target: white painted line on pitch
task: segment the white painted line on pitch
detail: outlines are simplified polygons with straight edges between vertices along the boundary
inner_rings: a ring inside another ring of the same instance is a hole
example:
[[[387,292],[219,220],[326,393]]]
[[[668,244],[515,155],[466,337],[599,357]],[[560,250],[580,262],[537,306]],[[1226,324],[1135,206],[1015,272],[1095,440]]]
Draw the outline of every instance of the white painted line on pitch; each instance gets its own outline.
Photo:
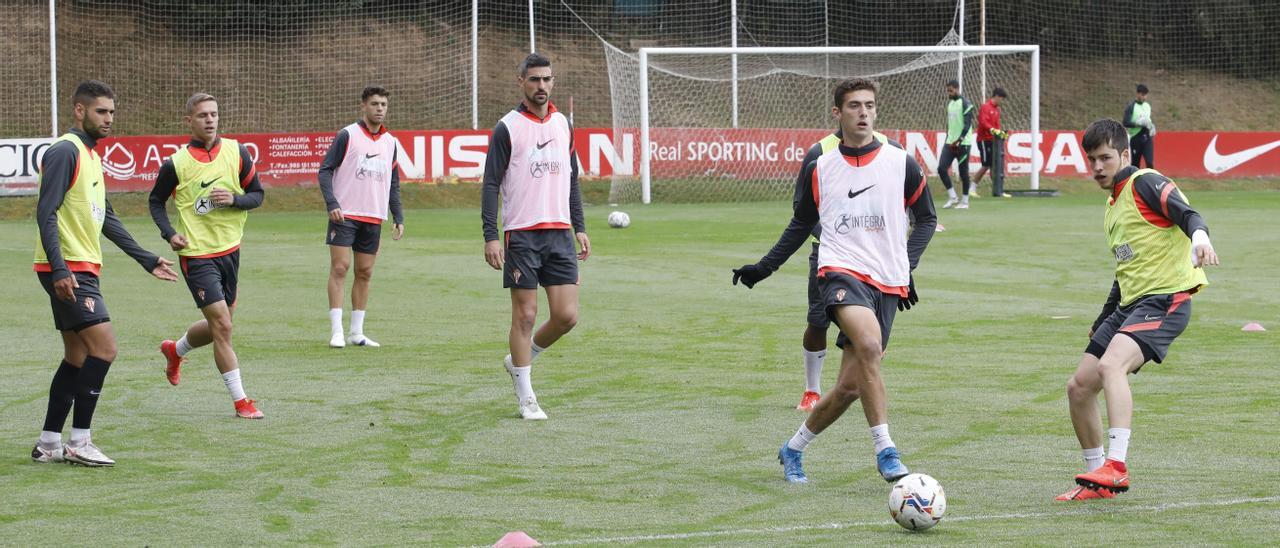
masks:
[[[832,530],[889,525],[894,523],[887,518],[882,520],[870,521],[742,529],[616,537],[609,537],[543,542],[544,546],[563,546],[572,545],[630,543],[670,540],[683,540],[714,537],[785,533],[801,531]],[[1152,506],[1115,508],[1096,505],[1078,510],[947,517],[943,522],[993,521],[1093,514],[1157,512],[1179,509],[1261,503],[1280,502],[1280,496],[1232,499],[1215,501],[1197,501],[1166,503]]]

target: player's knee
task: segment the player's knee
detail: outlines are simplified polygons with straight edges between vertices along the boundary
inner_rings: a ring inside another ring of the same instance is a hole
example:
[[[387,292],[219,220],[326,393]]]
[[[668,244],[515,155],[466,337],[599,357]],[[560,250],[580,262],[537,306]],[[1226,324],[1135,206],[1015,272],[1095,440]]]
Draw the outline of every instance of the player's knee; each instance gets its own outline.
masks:
[[[1092,385],[1081,380],[1074,374],[1067,382],[1067,392],[1069,400],[1074,401],[1080,401],[1096,396],[1096,391]]]
[[[345,278],[346,275],[349,269],[349,263],[335,262],[331,264],[331,275],[337,278]]]
[[[561,328],[561,330],[566,332],[573,329],[577,325],[578,319],[578,314],[576,310],[574,311],[562,312],[551,319]]]
[[[856,358],[863,363],[873,363],[878,365],[883,353],[880,341],[877,337],[869,335],[859,335],[851,339]]]
[[[830,393],[837,403],[843,405],[847,405],[857,400],[859,396],[859,392],[856,384],[847,385],[843,383],[839,383]]]
[[[89,347],[88,355],[95,357],[108,362],[113,362],[117,356],[117,346],[115,341],[112,339],[95,343]],[[80,362],[83,363],[83,357]]]
[[[1100,376],[1107,377],[1117,375],[1123,375],[1126,373],[1124,364],[1116,360],[1110,359],[1103,359],[1098,361],[1098,371]]]
[[[209,327],[214,338],[221,340],[229,340],[232,334],[233,326],[230,315],[209,321]]]
[[[536,307],[530,306],[522,306],[513,310],[513,327],[525,331],[531,331],[536,321]]]
[[[367,282],[371,280],[373,271],[373,266],[367,267],[361,267],[356,269],[355,274],[355,278],[360,281]]]

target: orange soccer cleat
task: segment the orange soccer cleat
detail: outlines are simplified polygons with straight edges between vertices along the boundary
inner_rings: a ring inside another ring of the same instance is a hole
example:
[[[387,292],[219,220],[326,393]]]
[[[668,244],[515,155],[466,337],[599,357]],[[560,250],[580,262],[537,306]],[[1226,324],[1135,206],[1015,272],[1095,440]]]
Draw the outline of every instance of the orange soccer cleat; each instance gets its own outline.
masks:
[[[802,399],[795,409],[806,412],[811,412],[816,404],[820,399],[820,394],[812,391],[807,391],[802,395]]]
[[[237,417],[249,419],[260,419],[264,418],[263,413],[258,410],[254,405],[255,401],[247,398],[245,398],[234,402]]]
[[[180,367],[186,359],[177,355],[176,348],[176,342],[172,340],[163,340],[160,346],[160,351],[167,361],[165,373],[167,378],[171,385],[178,385],[180,381]]]
[[[1055,497],[1055,501],[1074,501],[1098,499],[1109,499],[1117,496],[1112,492],[1105,489],[1096,489],[1078,485],[1067,492]]]
[[[1077,484],[1086,488],[1103,489],[1113,492],[1123,492],[1129,489],[1129,477],[1125,462],[1107,459],[1102,466],[1092,471],[1075,477]]]

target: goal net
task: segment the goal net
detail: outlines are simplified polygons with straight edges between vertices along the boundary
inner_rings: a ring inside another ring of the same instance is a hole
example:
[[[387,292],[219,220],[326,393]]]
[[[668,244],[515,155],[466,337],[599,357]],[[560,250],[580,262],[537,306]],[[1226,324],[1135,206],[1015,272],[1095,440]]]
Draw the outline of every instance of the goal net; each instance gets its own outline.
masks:
[[[946,82],[958,78],[976,111],[996,86],[1009,93],[1002,107],[1002,126],[1012,134],[1006,146],[1006,172],[1015,177],[1012,185],[1038,188],[1031,137],[1038,132],[1038,46],[963,46],[953,33],[939,46],[870,47],[698,48],[642,48],[634,55],[605,45],[613,100],[614,143],[635,145],[633,169],[614,170],[610,201],[743,201],[789,198],[801,160],[810,145],[837,128],[831,113],[831,90],[841,79],[864,76],[879,82],[877,130],[902,143],[933,176],[946,130]],[[971,162],[979,162],[975,146]]]

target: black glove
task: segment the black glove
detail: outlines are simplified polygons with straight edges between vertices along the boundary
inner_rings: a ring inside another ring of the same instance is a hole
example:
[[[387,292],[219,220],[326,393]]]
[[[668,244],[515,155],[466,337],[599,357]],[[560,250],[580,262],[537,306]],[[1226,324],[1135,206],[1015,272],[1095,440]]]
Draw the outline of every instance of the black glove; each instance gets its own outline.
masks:
[[[771,275],[774,271],[759,263],[745,265],[738,269],[733,269],[733,284],[737,285],[740,279],[747,288],[752,288],[758,283]]]
[[[913,275],[910,279],[908,294],[905,298],[901,296],[897,306],[899,311],[905,311],[911,309],[911,307],[917,303],[919,298],[914,283]]]

